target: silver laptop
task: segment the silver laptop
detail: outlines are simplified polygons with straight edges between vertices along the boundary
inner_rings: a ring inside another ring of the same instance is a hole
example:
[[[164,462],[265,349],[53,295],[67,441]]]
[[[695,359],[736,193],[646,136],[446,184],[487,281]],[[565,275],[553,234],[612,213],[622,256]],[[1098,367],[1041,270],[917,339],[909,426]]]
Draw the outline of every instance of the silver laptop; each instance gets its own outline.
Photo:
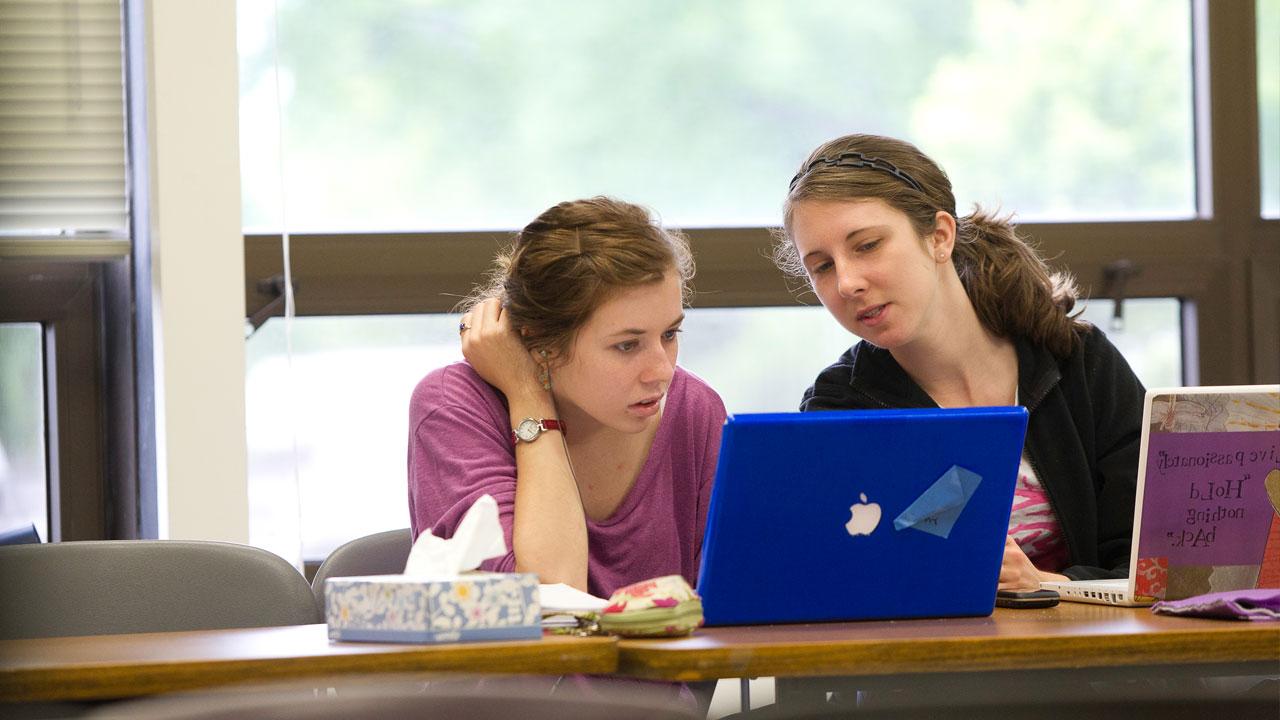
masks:
[[[1063,600],[1123,606],[1146,606],[1158,600],[1175,600],[1211,592],[1280,586],[1280,450],[1280,385],[1155,388],[1147,391],[1143,415],[1129,575],[1128,579],[1045,582],[1040,587],[1057,591]]]

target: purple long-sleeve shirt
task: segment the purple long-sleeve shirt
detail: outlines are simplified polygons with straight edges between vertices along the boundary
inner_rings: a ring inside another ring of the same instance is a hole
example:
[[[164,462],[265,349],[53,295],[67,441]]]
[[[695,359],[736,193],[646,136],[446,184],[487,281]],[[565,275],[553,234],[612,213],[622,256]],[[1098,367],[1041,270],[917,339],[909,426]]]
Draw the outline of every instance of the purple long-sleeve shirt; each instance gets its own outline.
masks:
[[[678,367],[670,385],[662,418],[645,463],[629,493],[610,517],[600,521],[588,520],[588,592],[606,598],[618,587],[657,576],[679,574],[695,585],[707,512],[726,410],[718,394],[697,377]],[[496,499],[507,545],[511,549],[517,478],[508,407],[502,394],[482,380],[468,363],[460,362],[432,371],[417,385],[411,399],[408,457],[408,498],[414,538],[425,530],[442,537],[452,537],[463,515],[477,498],[487,493]],[[513,572],[516,558],[513,551],[482,564],[482,570]]]

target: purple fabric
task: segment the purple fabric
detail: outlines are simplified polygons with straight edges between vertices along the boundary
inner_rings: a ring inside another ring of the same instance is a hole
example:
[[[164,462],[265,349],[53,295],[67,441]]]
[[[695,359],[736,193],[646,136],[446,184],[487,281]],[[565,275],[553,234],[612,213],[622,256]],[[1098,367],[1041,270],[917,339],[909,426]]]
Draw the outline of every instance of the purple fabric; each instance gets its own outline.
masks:
[[[1176,601],[1163,601],[1155,603],[1152,607],[1154,613],[1225,619],[1264,620],[1280,620],[1280,589],[1255,589],[1251,590],[1226,591],[1200,595]]]
[[[601,522],[587,521],[589,549],[588,592],[606,599],[617,587],[659,576],[678,573],[695,586],[701,547],[725,414],[721,398],[702,380],[678,367],[668,391],[665,409],[648,458],[632,488],[613,515]],[[466,510],[484,493],[496,499],[506,541],[511,548],[516,484],[515,456],[510,439],[510,421],[505,398],[462,361],[430,372],[417,386],[410,402],[410,433],[408,451],[408,495],[412,530],[415,538],[425,529],[443,537],[451,537]],[[515,570],[514,551],[480,565],[483,570],[506,572]]]

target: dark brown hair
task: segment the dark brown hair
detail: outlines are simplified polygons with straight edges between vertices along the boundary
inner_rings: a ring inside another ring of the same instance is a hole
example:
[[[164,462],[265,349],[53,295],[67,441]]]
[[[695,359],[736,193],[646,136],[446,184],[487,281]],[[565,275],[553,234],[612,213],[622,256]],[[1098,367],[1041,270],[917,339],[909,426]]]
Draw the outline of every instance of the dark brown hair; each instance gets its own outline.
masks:
[[[1052,272],[1034,248],[1017,234],[1009,216],[992,213],[976,206],[970,215],[957,217],[952,186],[943,169],[908,142],[874,135],[849,135],[824,143],[806,159],[793,181],[784,206],[784,228],[775,235],[774,260],[778,267],[790,276],[809,279],[791,237],[795,204],[806,200],[843,201],[879,199],[906,215],[922,239],[935,229],[937,211],[945,211],[957,219],[957,236],[951,259],[981,323],[990,331],[1004,337],[1023,337],[1061,357],[1069,356],[1080,343],[1078,330],[1088,325],[1070,314],[1078,295],[1074,280],[1068,273]]]
[[[680,232],[662,228],[645,208],[605,196],[559,203],[541,214],[516,235],[510,246],[499,254],[486,284],[478,288],[462,307],[464,311],[488,298],[501,297],[514,327],[519,329],[527,349],[566,357],[574,336],[591,315],[615,290],[661,281],[668,272],[675,272],[681,281],[682,299],[687,302],[694,265],[687,241]]]

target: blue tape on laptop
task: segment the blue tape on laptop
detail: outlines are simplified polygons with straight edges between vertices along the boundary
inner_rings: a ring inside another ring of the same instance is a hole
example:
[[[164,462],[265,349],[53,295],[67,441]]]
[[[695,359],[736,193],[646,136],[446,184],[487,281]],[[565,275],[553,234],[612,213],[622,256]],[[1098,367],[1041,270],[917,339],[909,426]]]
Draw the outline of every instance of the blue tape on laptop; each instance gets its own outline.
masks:
[[[698,588],[708,626],[933,617],[984,616],[992,613],[1027,420],[1024,407],[736,414],[726,421],[704,539]]]

